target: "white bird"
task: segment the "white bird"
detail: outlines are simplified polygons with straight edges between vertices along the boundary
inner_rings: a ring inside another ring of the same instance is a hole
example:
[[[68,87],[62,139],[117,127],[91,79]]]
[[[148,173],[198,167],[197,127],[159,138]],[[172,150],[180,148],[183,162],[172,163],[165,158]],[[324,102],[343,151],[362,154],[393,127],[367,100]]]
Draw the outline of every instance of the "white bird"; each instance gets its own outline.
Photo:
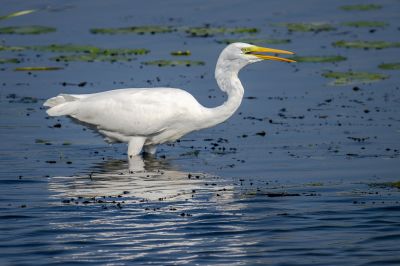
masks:
[[[140,154],[143,148],[145,153],[155,154],[156,150],[156,145],[174,141],[191,132],[202,129],[211,127],[223,122],[233,115],[240,105],[244,94],[244,89],[238,77],[239,70],[249,64],[264,60],[274,60],[286,62],[295,62],[294,60],[263,54],[259,54],[264,52],[280,54],[294,54],[289,51],[260,47],[244,43],[234,43],[227,46],[221,53],[216,64],[215,77],[220,89],[228,95],[227,100],[220,106],[213,108],[207,108],[203,106],[190,94],[183,90],[175,88],[131,88],[114,90],[91,94],[61,94],[46,101],[43,105],[51,108],[46,111],[49,116],[58,116],[67,115],[94,128],[110,142],[128,142],[128,159]]]

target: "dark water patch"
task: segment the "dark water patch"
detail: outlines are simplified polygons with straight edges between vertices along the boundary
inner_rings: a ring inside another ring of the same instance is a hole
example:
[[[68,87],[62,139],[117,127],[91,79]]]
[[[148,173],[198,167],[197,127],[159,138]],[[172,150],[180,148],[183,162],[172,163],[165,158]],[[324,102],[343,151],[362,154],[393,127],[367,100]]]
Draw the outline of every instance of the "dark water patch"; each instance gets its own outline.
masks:
[[[0,215],[0,220],[11,220],[26,219],[30,219],[35,218],[34,216],[24,215],[13,215],[9,214],[11,215]]]
[[[178,66],[184,66],[188,67],[193,66],[201,66],[205,65],[205,62],[201,61],[187,60],[155,60],[153,61],[146,61],[141,63],[145,65],[146,65],[162,67],[171,66],[171,67]]]
[[[0,34],[8,34],[27,35],[37,35],[42,34],[51,33],[56,31],[56,28],[43,26],[34,25],[32,26],[19,26],[1,27],[0,30]]]

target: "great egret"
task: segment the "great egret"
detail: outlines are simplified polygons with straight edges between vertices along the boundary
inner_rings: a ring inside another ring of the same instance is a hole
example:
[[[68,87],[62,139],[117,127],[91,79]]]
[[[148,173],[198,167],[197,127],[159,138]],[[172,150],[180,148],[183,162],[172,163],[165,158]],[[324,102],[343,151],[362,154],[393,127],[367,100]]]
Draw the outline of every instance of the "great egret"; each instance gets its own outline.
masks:
[[[216,64],[215,77],[220,89],[228,95],[228,99],[220,106],[213,108],[207,108],[203,106],[190,94],[184,90],[173,88],[136,88],[120,89],[91,94],[61,94],[46,101],[43,106],[52,107],[46,111],[49,116],[58,116],[67,115],[94,128],[110,142],[128,142],[128,159],[140,154],[143,147],[145,153],[155,154],[156,150],[156,145],[177,140],[190,132],[214,126],[228,119],[239,107],[243,97],[244,89],[238,77],[239,70],[249,64],[264,60],[274,60],[286,62],[296,62],[293,60],[259,53],[294,54],[288,51],[261,47],[244,43],[231,43],[221,53]]]

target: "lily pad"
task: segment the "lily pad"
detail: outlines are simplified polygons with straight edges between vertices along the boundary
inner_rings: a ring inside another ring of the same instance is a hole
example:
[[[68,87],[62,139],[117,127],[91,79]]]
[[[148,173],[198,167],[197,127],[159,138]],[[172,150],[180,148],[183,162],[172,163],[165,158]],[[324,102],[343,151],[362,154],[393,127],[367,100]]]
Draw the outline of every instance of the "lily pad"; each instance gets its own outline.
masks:
[[[326,72],[322,74],[323,77],[328,78],[334,79],[333,83],[331,84],[336,85],[345,85],[357,83],[369,83],[383,80],[388,78],[390,76],[386,75],[377,73],[359,72],[356,72],[350,71],[348,72]]]
[[[177,30],[173,27],[167,26],[147,25],[149,26],[134,26],[130,27],[112,28],[94,28],[89,31],[93,34],[127,34],[131,33],[136,34],[148,34],[167,33],[175,31]]]
[[[376,41],[345,41],[341,40],[333,43],[333,46],[347,48],[369,49],[377,49],[392,48],[396,48],[400,47],[400,42],[396,42]]]
[[[380,21],[352,21],[350,22],[346,22],[342,23],[342,25],[352,27],[358,27],[375,28],[382,28],[388,25],[387,23]]]
[[[0,58],[0,64],[15,63],[20,63],[20,60],[16,58]]]
[[[291,40],[289,39],[263,39],[257,38],[239,38],[237,39],[226,39],[218,40],[217,42],[221,44],[229,44],[237,42],[243,42],[253,44],[286,44],[291,42]]]
[[[0,16],[0,20],[2,20],[11,18],[19,16],[26,15],[37,11],[35,10],[24,10],[20,11],[12,13],[9,14],[4,16]]]
[[[23,47],[10,46],[6,46],[0,45],[0,51],[22,51],[26,49]]]
[[[186,51],[182,51],[178,50],[180,51],[173,51],[172,50],[171,55],[176,56],[190,56],[191,54],[191,52],[187,50]]]
[[[56,30],[56,29],[52,27],[38,26],[35,25],[31,26],[21,26],[1,27],[0,30],[0,34],[10,34],[29,35],[35,35],[48,33],[57,31]]]
[[[32,67],[21,67],[15,68],[15,71],[47,71],[60,70],[64,68],[60,67],[53,67],[39,66],[36,66]]]
[[[298,32],[313,32],[332,31],[336,29],[336,28],[331,25],[327,23],[321,22],[314,22],[310,23],[282,23],[277,25],[284,26],[289,30],[287,31]]]
[[[152,65],[161,67],[170,66],[188,66],[186,67],[193,66],[199,66],[204,65],[206,64],[202,61],[183,60],[156,60],[154,61],[147,61],[142,63],[145,65]]]
[[[202,27],[191,27],[185,30],[185,31],[189,36],[194,37],[210,37],[215,35],[226,34],[254,34],[259,32],[258,28],[248,27],[227,28],[223,27],[213,27],[206,26]]]
[[[150,50],[142,48],[138,49],[134,49],[114,48],[113,49],[101,48],[94,46],[85,45],[63,44],[54,44],[46,46],[35,46],[25,47],[28,49],[39,51],[46,51],[64,53],[83,53],[103,55],[113,56],[122,55],[139,55],[146,54],[150,52]]]
[[[360,4],[358,5],[347,5],[339,7],[343,10],[348,11],[363,11],[378,10],[382,8],[382,6],[377,4]]]
[[[347,58],[342,56],[295,56],[290,59],[292,59],[298,62],[317,63],[331,63],[343,61],[348,59]]]
[[[389,70],[400,70],[400,63],[383,63],[385,64],[381,64],[378,66],[380,69]]]

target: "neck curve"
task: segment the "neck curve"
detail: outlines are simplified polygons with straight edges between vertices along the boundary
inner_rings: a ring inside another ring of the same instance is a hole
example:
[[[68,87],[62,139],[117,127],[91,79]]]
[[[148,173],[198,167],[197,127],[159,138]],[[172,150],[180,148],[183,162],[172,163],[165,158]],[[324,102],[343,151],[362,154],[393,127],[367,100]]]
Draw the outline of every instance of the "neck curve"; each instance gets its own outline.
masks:
[[[244,93],[244,89],[238,77],[239,67],[233,67],[234,65],[231,61],[228,65],[225,60],[218,60],[215,72],[215,76],[217,83],[219,87],[223,92],[227,93],[228,99],[221,105],[217,107],[213,108],[207,108],[208,114],[204,123],[205,127],[210,127],[216,125],[225,121],[234,114],[240,105],[243,98]]]

